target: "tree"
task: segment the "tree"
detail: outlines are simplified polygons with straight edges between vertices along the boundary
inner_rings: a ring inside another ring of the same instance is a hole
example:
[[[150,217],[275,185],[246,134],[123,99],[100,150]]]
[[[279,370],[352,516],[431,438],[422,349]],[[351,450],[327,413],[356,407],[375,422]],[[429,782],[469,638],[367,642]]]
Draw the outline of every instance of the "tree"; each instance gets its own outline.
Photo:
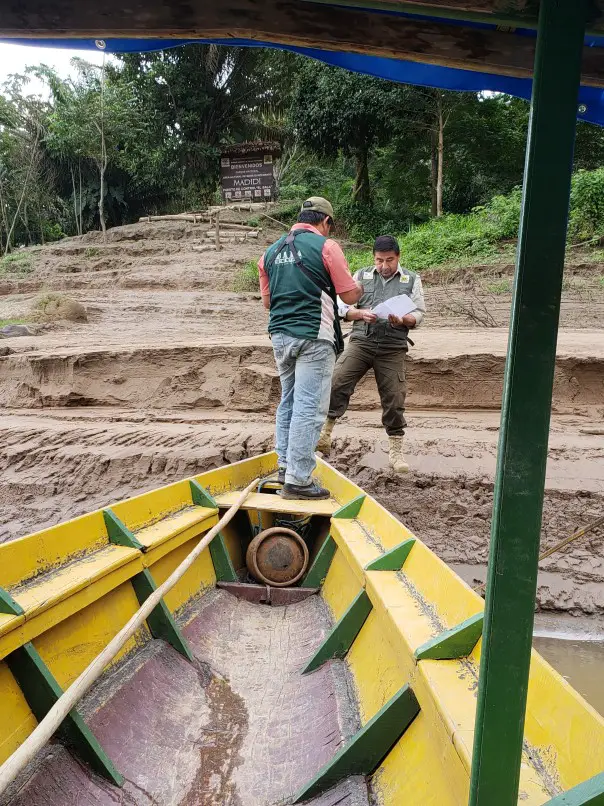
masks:
[[[372,195],[369,166],[370,157],[376,146],[387,141],[393,134],[397,111],[407,90],[403,86],[357,74],[341,69],[307,62],[301,72],[292,105],[292,118],[297,137],[307,146],[324,155],[334,157],[341,151],[352,156],[355,163],[355,176],[352,194],[354,202],[369,203]]]
[[[62,81],[52,70],[44,69],[39,72],[47,78],[52,91],[54,104],[49,120],[47,143],[50,152],[57,157],[70,163],[74,198],[76,194],[73,167],[77,162],[80,172],[82,160],[92,162],[96,167],[99,179],[98,202],[98,215],[101,228],[104,234],[106,229],[105,204],[107,191],[106,176],[109,165],[120,166],[125,140],[135,138],[138,127],[135,98],[130,85],[123,81],[106,82],[104,64],[100,71],[94,66],[79,60],[73,60],[77,66],[78,74],[75,80]]]
[[[50,220],[60,217],[62,204],[54,189],[54,170],[44,146],[47,127],[48,105],[38,97],[27,94],[28,76],[14,75],[4,85],[4,95],[0,96],[0,247],[7,253],[15,243],[30,243],[45,239],[50,233]]]
[[[128,150],[128,172],[137,179],[141,193],[155,199],[171,199],[180,206],[196,206],[207,200],[215,190],[219,174],[219,157],[222,144],[265,136],[288,124],[283,117],[296,60],[293,55],[263,49],[200,45],[188,46],[154,53],[124,55],[118,68],[110,68],[110,81],[127,81],[134,87],[141,127],[137,140]]]

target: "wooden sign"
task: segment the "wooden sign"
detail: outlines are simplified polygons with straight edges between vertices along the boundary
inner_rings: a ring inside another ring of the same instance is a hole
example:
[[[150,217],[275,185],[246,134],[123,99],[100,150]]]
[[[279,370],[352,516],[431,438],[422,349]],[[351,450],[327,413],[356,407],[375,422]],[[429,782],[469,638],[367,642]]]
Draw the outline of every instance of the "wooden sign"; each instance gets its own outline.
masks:
[[[270,201],[276,198],[277,190],[274,172],[274,160],[276,148],[276,144],[270,143],[245,143],[229,147],[223,151],[221,158],[221,187],[225,201],[241,200],[254,201]]]

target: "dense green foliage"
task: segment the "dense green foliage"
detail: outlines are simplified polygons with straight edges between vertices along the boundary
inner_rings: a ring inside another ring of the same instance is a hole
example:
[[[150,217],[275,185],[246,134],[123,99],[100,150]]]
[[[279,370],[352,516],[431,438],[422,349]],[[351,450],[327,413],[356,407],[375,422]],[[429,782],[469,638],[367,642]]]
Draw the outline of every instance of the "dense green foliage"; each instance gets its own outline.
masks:
[[[491,259],[499,241],[516,237],[529,105],[507,96],[449,92],[406,86],[351,73],[288,53],[261,49],[194,45],[160,52],[127,55],[100,68],[75,59],[74,75],[65,81],[44,66],[31,70],[49,86],[47,100],[29,94],[27,76],[15,76],[0,89],[0,255],[22,245],[51,241],[91,229],[134,221],[143,214],[197,209],[216,198],[221,145],[248,139],[279,139],[283,153],[276,169],[283,199],[292,199],[275,210],[274,217],[286,225],[294,221],[301,198],[325,194],[336,206],[339,236],[364,245],[384,231],[400,235],[406,264],[417,269],[460,259]],[[579,123],[569,233],[574,240],[586,240],[604,232],[604,133],[597,127]],[[27,273],[26,262],[0,265],[0,273]],[[257,282],[248,270],[247,288]]]

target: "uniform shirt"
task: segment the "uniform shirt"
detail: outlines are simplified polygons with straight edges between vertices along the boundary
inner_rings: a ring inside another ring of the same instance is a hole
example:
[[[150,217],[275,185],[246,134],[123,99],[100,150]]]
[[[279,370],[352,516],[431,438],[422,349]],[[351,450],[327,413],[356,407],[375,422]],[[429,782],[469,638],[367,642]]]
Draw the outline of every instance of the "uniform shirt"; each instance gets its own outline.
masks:
[[[269,334],[280,332],[301,339],[325,340],[331,342],[338,353],[342,347],[342,338],[336,302],[336,293],[344,293],[357,287],[348,270],[348,265],[341,249],[335,241],[330,241],[313,226],[306,224],[298,224],[293,227],[295,250],[303,268],[297,265],[293,242],[289,245],[283,236],[267,250],[259,263],[261,290],[264,297],[270,299]]]
[[[350,273],[347,261],[341,248],[337,242],[331,239],[325,239],[322,251],[323,263],[331,278],[334,287],[337,294],[355,290],[357,286]],[[270,295],[268,277],[264,269],[264,254],[258,263],[261,295],[265,297]],[[303,230],[322,235],[314,226],[304,223],[297,223],[291,228],[294,232]]]
[[[416,274],[414,285],[410,294],[410,298],[416,306],[416,310],[411,312],[416,321],[415,327],[419,327],[424,319],[426,309],[421,278]],[[399,264],[395,273],[389,279],[384,279],[379,273],[375,267],[361,270],[362,275],[368,274],[369,272],[378,274],[379,279],[382,283],[386,284],[392,280],[397,273],[402,276],[405,274],[405,270]],[[357,305],[353,306],[345,304],[338,297],[338,313],[341,318],[345,318],[346,314],[351,307],[358,307]]]

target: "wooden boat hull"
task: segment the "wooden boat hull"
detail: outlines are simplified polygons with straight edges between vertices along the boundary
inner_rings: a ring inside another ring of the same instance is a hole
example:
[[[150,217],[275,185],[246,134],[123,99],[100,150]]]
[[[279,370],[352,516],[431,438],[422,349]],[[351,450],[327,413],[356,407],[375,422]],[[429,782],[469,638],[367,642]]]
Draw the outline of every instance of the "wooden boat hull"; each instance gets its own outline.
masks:
[[[363,804],[369,790],[376,803],[460,806],[468,801],[483,601],[385,509],[327,464],[320,462],[317,473],[334,497],[326,502],[283,502],[270,488],[249,497],[244,510],[212,543],[165,599],[166,612],[136,633],[84,705],[85,718],[109,762],[125,777],[129,804],[278,804],[311,797],[315,803]],[[41,688],[41,667],[65,690],[129,619],[152,588],[166,579],[232,502],[235,492],[254,478],[275,472],[276,455],[267,454],[165,487],[0,547],[0,586],[3,592],[0,620],[0,763],[7,759],[37,725],[35,695]],[[519,803],[538,806],[595,775],[604,768],[604,720],[535,652],[532,660]],[[267,528],[282,514],[312,517],[311,566],[302,585],[320,588],[320,594],[281,610],[237,599],[216,588],[217,581],[235,582],[234,570],[242,568],[251,523]],[[49,758],[40,759],[8,797],[11,804],[116,803],[116,789],[54,745]],[[42,666],[23,665],[23,647],[38,655]],[[355,692],[356,704],[341,694],[349,689]]]

